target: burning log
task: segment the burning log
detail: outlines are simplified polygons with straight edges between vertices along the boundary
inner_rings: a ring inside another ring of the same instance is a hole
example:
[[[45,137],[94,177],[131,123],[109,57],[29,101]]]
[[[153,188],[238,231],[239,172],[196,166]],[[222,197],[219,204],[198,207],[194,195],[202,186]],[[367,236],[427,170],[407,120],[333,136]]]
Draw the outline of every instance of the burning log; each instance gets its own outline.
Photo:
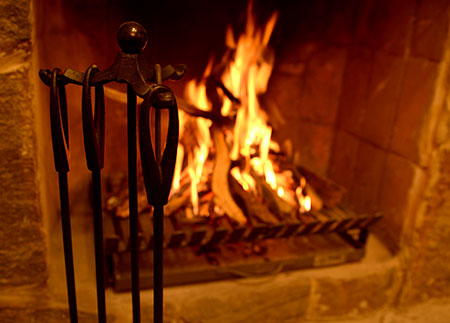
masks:
[[[275,225],[280,223],[279,219],[263,204],[255,199],[251,194],[243,190],[239,183],[231,176],[229,178],[230,188],[233,193],[238,197],[245,210],[246,215],[250,217],[250,222],[254,222],[252,224],[262,223],[266,224]]]
[[[231,164],[231,161],[229,157],[229,150],[225,141],[225,137],[222,129],[218,126],[213,124],[211,128],[211,133],[214,144],[216,150],[215,163],[212,176],[212,190],[214,194],[214,203],[224,211],[228,216],[239,224],[244,225],[247,221],[247,219],[240,208],[235,202],[230,194],[229,187],[228,176]]]
[[[277,195],[277,194],[270,186],[263,177],[258,175],[254,172],[251,172],[253,177],[255,180],[257,185],[260,189],[262,193],[264,201],[267,203],[270,211],[277,215],[282,219],[295,219],[296,217],[295,215],[297,212],[296,208],[285,201]]]
[[[297,176],[304,176],[309,184],[310,188],[314,188],[316,195],[320,197],[323,202],[323,205],[329,208],[335,207],[339,204],[343,197],[346,192],[345,188],[328,179],[318,175],[302,167],[298,166],[295,171]]]

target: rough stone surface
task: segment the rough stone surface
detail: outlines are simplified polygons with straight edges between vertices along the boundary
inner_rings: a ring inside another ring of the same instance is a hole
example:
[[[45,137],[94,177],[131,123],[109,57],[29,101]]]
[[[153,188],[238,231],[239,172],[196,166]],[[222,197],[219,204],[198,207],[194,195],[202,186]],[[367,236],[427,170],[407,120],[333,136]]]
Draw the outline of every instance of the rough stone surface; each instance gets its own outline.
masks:
[[[356,278],[359,275],[350,269],[343,277],[323,277],[313,280],[311,300],[308,310],[308,319],[336,319],[339,317],[359,317],[380,309],[392,302],[397,290],[399,277],[395,266],[385,266],[381,271],[379,265],[375,265],[364,269],[364,277]],[[367,293],[370,289],[371,293]]]
[[[43,225],[40,213],[36,159],[35,119],[32,101],[32,88],[29,76],[31,59],[30,50],[31,29],[30,24],[30,1],[4,1],[1,6],[0,25],[1,34],[0,73],[0,133],[2,140],[0,144],[0,202],[2,206],[0,210],[0,280],[0,286],[36,283],[44,283],[47,277],[46,264],[46,246],[42,230]]]
[[[0,5],[0,51],[10,50],[22,45],[23,42],[29,42],[31,33],[31,26],[29,18],[30,10],[30,0],[20,0],[16,1],[10,0],[5,0]]]
[[[405,253],[409,256],[409,262],[411,266],[407,272],[407,279],[402,298],[403,305],[421,302],[434,298],[450,297],[450,273],[449,269],[450,257],[450,252],[447,247],[450,243],[450,153],[450,143],[446,143],[436,150],[432,158],[432,165],[430,170],[431,180],[421,204],[421,212],[415,222],[414,233],[411,240],[407,242]]]
[[[32,307],[31,308],[19,307],[0,307],[0,321],[4,323],[16,323],[20,322],[27,323],[39,323],[43,322],[50,323],[57,323],[70,322],[70,318],[67,309],[51,307],[45,308],[41,308],[37,309]],[[78,318],[80,322],[87,323],[93,323],[98,322],[97,314],[93,314],[83,313],[81,310],[78,314]]]

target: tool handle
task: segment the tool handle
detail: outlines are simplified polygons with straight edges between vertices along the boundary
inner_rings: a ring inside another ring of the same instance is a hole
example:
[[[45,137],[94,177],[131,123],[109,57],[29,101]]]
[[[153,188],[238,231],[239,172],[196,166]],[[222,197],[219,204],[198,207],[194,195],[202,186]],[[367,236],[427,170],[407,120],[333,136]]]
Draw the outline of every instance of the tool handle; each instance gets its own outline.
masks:
[[[174,171],[178,143],[179,129],[178,110],[174,94],[167,86],[154,84],[146,96],[140,110],[139,123],[139,137],[142,167],[147,196],[149,204],[154,205],[163,205],[167,204]],[[151,141],[149,116],[151,107],[158,109],[169,109],[169,123],[167,137],[164,151],[160,162],[158,162],[155,156],[155,151]]]
[[[70,163],[69,146],[68,131],[67,108],[65,86],[59,82],[59,77],[62,73],[59,68],[55,68],[51,73],[50,94],[50,114],[51,132],[53,149],[55,168],[58,173],[67,172],[70,170]]]
[[[94,117],[92,112],[91,91],[91,81],[93,77],[99,70],[96,65],[91,65],[84,75],[82,95],[82,111],[83,131],[84,143],[87,165],[88,169],[92,171],[102,169],[104,165],[104,147],[105,125],[105,115],[104,92],[102,85],[95,85],[95,100]]]

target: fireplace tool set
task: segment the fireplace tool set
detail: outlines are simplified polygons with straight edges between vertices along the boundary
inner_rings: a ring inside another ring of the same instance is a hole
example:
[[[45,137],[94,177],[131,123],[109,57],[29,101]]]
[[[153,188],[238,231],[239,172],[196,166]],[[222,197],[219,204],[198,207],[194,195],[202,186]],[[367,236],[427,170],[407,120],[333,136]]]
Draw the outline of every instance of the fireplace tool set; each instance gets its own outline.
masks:
[[[141,53],[147,43],[147,33],[141,25],[135,22],[128,22],[121,25],[118,32],[118,43],[121,49],[113,65],[101,72],[96,65],[92,65],[83,73],[67,68],[63,73],[58,67],[51,70],[41,70],[39,74],[41,79],[50,89],[50,119],[55,168],[58,173],[64,253],[69,307],[71,322],[78,322],[73,260],[67,174],[70,169],[67,105],[65,87],[68,84],[82,85],[82,118],[84,143],[87,166],[92,175],[93,191],[92,205],[93,209],[98,322],[106,322],[104,258],[101,171],[104,165],[105,111],[103,85],[114,81],[127,84],[128,183],[129,201],[131,274],[133,322],[140,322],[140,292],[137,185],[137,122],[137,96],[144,98],[139,114],[139,140],[144,181],[149,205],[153,205],[154,249],[154,322],[163,322],[163,206],[167,203],[175,166],[179,129],[177,104],[173,92],[161,83],[165,80],[177,80],[183,77],[186,69],[184,65],[161,67],[158,63],[152,68],[147,65]],[[166,142],[161,144],[161,109],[168,109],[169,120]],[[152,127],[149,120],[151,108],[154,108],[154,132],[151,136]],[[91,100],[91,87],[95,88],[94,111]],[[152,146],[152,136],[155,142]]]

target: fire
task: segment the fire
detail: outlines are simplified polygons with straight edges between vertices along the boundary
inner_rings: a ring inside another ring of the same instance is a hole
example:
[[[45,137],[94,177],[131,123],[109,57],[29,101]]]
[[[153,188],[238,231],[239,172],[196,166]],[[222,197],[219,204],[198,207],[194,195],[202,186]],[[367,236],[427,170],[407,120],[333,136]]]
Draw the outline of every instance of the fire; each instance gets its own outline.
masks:
[[[257,177],[262,178],[279,197],[298,208],[301,213],[311,210],[311,198],[305,194],[305,184],[301,182],[296,188],[289,184],[292,180],[292,175],[285,175],[272,161],[269,154],[272,147],[279,147],[272,140],[272,129],[268,123],[268,117],[261,107],[258,97],[266,91],[274,63],[274,54],[268,45],[278,17],[278,12],[273,13],[263,28],[257,28],[253,13],[251,0],[247,9],[247,20],[244,33],[235,39],[232,29],[228,27],[226,33],[226,45],[231,55],[225,55],[220,65],[224,67],[222,75],[214,75],[233,96],[239,99],[239,103],[234,102],[225,92],[219,91],[223,102],[220,112],[223,117],[235,118],[234,128],[229,130],[228,139],[230,147],[230,159],[244,166],[234,167],[230,170],[231,174],[244,190],[257,195]],[[204,167],[211,147],[211,139],[209,131],[211,121],[201,118],[195,118],[196,127],[194,148],[179,147],[179,153],[188,157],[180,157],[177,161],[173,190],[180,188],[181,166],[187,159],[186,169],[191,182],[191,198],[194,216],[199,214],[198,186],[205,171]],[[190,81],[187,85],[185,94],[188,102],[202,110],[211,111],[213,105],[208,99],[206,89],[206,82],[213,70],[213,62],[211,59],[200,82]],[[191,118],[186,115],[181,119]]]

